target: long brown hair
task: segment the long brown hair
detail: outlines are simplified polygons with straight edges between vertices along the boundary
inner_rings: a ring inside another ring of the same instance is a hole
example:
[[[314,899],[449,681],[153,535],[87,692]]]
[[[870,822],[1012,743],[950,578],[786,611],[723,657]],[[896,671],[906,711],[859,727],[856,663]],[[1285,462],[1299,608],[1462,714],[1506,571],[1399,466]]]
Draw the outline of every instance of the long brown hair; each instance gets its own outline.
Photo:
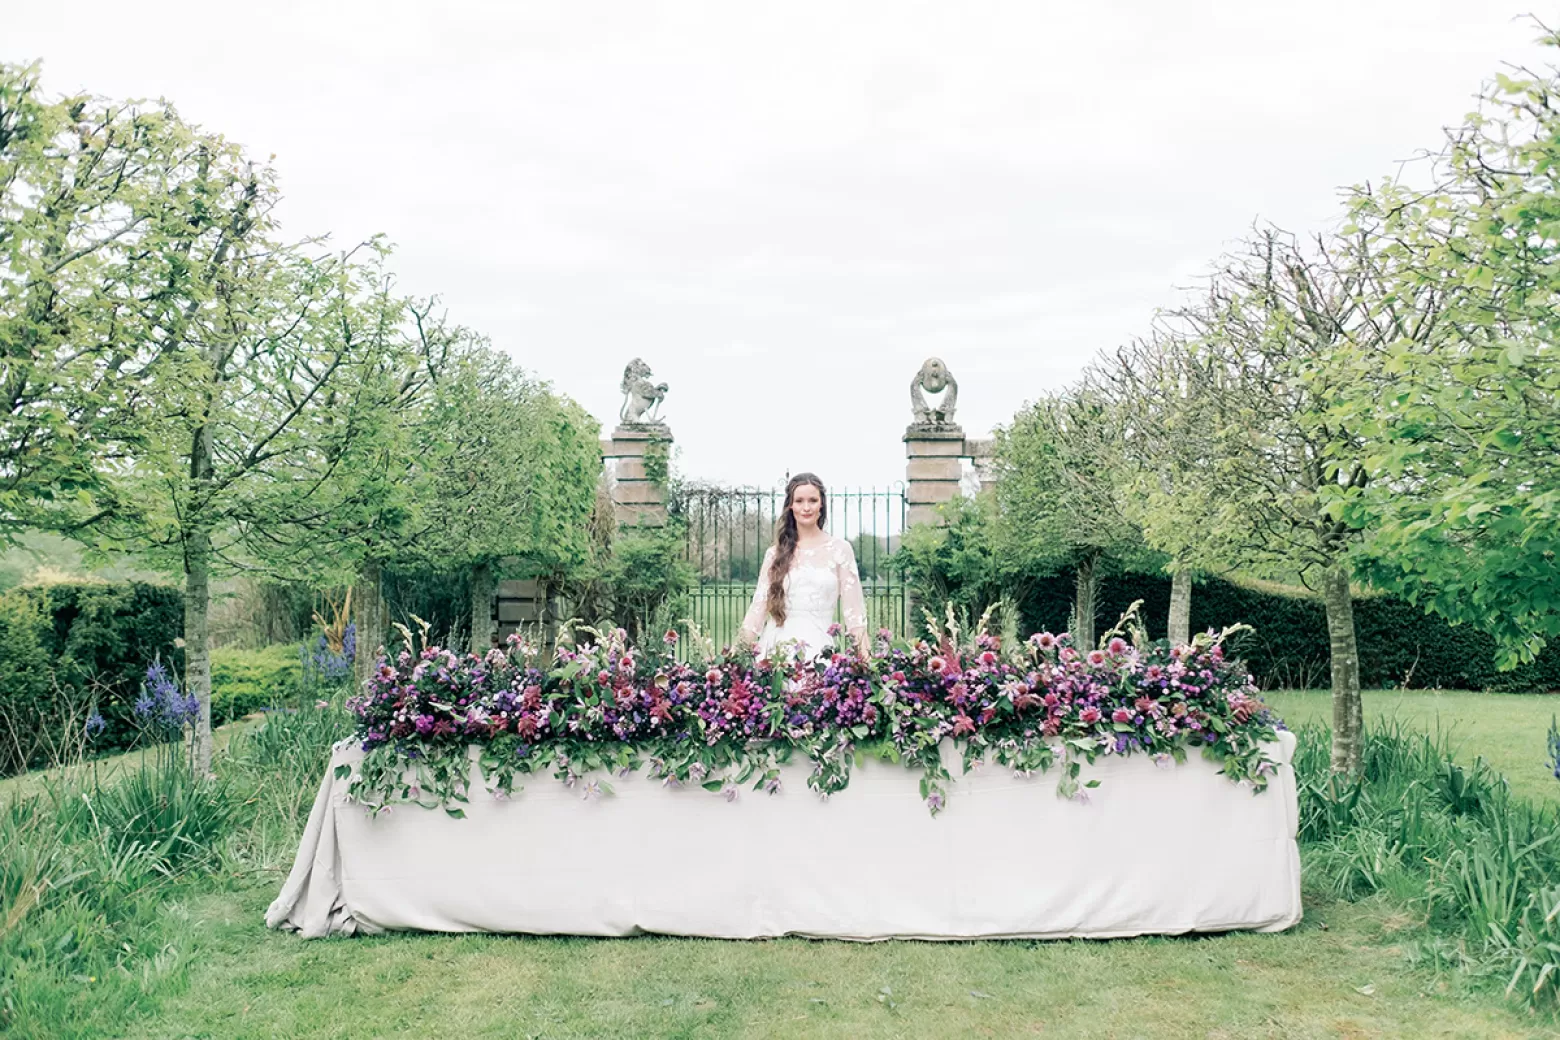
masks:
[[[786,618],[784,580],[793,562],[798,542],[797,524],[791,510],[794,494],[799,487],[811,485],[819,491],[820,505],[817,522],[821,529],[827,518],[827,496],[822,481],[813,473],[803,472],[792,477],[787,484],[782,514],[776,526],[774,556],[771,562],[766,609],[777,625],[784,625]]]

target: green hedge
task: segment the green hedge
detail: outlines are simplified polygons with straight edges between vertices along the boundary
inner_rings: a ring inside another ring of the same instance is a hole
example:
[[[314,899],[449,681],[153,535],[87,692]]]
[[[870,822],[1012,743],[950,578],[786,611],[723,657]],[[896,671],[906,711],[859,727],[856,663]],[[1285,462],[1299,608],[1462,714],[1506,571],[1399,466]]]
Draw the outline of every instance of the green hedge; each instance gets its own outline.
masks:
[[[1469,626],[1454,626],[1400,599],[1385,595],[1366,595],[1354,604],[1362,683],[1367,689],[1404,687],[1539,692],[1560,691],[1560,646],[1549,645],[1534,663],[1506,673],[1496,669],[1494,641],[1487,635]],[[1191,615],[1193,632],[1242,622],[1256,629],[1236,644],[1258,678],[1266,687],[1326,687],[1329,683],[1329,647],[1323,605],[1318,597],[1269,591],[1217,579],[1194,582]],[[1143,599],[1142,613],[1151,636],[1162,639],[1168,627],[1169,578],[1127,572],[1102,579],[1098,602],[1101,627],[1109,627],[1134,600]],[[1074,591],[1071,574],[1034,580],[1019,606],[1028,630],[1061,631],[1067,627]]]
[[[214,650],[211,656],[213,725],[220,725],[259,710],[291,704],[299,698],[302,685],[302,666],[298,647],[294,645],[276,645],[257,650],[223,649]]]
[[[0,728],[0,773],[12,773],[68,751],[89,711],[94,709],[105,719],[105,729],[92,740],[94,749],[127,747],[136,736],[131,714],[148,664],[159,656],[182,673],[182,653],[175,644],[183,625],[183,595],[177,588],[140,582],[58,584],[17,587],[0,594],[0,707],[6,724]]]

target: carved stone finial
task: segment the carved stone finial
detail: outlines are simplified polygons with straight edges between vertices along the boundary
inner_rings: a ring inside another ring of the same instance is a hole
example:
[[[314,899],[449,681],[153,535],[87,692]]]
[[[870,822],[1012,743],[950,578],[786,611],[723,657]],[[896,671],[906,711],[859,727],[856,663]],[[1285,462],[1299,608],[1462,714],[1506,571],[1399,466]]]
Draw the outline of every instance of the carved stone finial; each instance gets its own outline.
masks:
[[[929,358],[923,364],[912,381],[910,389],[911,405],[914,418],[912,429],[945,430],[957,428],[954,419],[958,387],[957,382],[941,359]],[[923,393],[939,394],[945,390],[946,394],[936,406],[929,406]]]
[[[624,426],[635,427],[661,427],[666,425],[656,414],[668,391],[667,383],[652,384],[650,367],[640,358],[635,358],[625,367],[621,388],[626,398],[620,410],[620,419]]]

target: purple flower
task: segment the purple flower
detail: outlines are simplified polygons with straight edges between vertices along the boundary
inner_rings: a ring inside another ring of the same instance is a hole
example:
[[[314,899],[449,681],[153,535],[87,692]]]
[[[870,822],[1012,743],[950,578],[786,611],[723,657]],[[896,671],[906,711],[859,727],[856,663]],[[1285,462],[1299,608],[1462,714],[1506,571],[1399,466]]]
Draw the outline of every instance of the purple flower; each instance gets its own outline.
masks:
[[[93,737],[103,732],[107,726],[106,720],[98,712],[94,711],[87,719],[85,725],[85,732],[88,737]]]

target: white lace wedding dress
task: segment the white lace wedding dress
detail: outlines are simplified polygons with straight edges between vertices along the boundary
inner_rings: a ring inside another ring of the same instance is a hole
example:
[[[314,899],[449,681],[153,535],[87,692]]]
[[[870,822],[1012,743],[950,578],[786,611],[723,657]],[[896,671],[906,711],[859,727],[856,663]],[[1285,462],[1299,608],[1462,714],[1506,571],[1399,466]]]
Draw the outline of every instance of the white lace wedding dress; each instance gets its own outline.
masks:
[[[867,624],[864,596],[852,545],[843,539],[830,537],[826,543],[810,548],[798,548],[783,583],[786,593],[786,622],[778,625],[766,609],[774,547],[766,551],[753,599],[740,631],[745,640],[756,640],[759,656],[767,655],[776,645],[792,640],[803,644],[803,651],[808,657],[834,642],[827,632],[834,619],[837,603],[840,607],[843,627],[853,640],[862,641]]]

